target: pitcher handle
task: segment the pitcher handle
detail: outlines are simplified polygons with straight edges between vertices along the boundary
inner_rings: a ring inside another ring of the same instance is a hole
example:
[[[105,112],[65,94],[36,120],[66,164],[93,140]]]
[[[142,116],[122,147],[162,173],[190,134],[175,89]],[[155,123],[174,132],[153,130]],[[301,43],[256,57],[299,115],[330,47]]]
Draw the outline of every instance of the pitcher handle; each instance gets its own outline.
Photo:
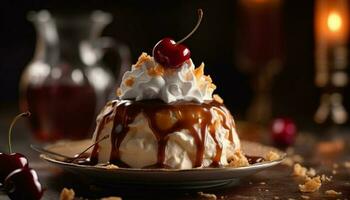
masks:
[[[96,40],[96,42],[99,48],[104,50],[109,49],[115,50],[119,56],[120,60],[120,66],[119,71],[115,72],[113,72],[117,74],[116,81],[118,85],[121,81],[123,75],[126,71],[130,69],[131,65],[131,55],[129,47],[128,47],[124,44],[110,37],[101,37]],[[106,50],[101,53],[105,54]],[[101,54],[100,58],[103,56]]]

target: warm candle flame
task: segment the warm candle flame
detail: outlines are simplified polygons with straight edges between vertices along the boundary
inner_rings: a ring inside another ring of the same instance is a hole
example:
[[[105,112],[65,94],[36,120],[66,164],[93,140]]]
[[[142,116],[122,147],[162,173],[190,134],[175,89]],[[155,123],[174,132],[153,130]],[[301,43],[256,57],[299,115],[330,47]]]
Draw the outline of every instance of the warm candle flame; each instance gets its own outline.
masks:
[[[341,28],[342,24],[342,20],[340,15],[336,12],[331,12],[328,16],[327,23],[328,27],[331,32],[338,32]]]

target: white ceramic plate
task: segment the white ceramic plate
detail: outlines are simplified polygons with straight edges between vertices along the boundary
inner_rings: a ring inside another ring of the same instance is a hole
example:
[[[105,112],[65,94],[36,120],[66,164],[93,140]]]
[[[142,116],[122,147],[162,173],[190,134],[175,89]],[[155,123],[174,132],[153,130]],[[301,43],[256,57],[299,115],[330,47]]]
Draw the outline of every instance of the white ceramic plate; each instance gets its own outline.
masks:
[[[228,167],[222,168],[198,168],[182,170],[176,169],[136,169],[128,168],[106,169],[105,167],[82,165],[64,162],[59,159],[49,155],[43,154],[40,155],[41,158],[59,167],[79,175],[92,181],[94,184],[99,185],[115,187],[121,185],[147,186],[160,188],[193,189],[219,187],[235,183],[242,177],[250,175],[278,164],[284,159],[285,155],[286,154],[272,147],[262,145],[257,143],[245,141],[241,141],[242,147],[245,154],[252,156],[259,156],[264,157],[271,149],[280,155],[280,159],[273,161],[267,161],[251,165],[246,167],[232,168]],[[90,140],[83,140],[81,141],[63,141],[44,147],[48,150],[72,157],[91,144]]]

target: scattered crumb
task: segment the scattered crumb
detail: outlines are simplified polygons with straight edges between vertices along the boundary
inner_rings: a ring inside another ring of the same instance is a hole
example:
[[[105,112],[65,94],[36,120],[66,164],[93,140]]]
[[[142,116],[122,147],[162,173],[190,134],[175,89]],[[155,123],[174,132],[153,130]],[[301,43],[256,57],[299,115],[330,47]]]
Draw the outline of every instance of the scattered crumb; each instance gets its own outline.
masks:
[[[316,176],[316,172],[314,168],[309,168],[311,169],[307,170],[306,175],[310,177],[312,177]]]
[[[75,196],[75,193],[73,189],[71,189],[63,188],[63,189],[60,194],[60,200],[74,200]]]
[[[214,194],[199,192],[197,194],[202,197],[204,197],[211,200],[216,200],[217,198],[218,197]]]
[[[350,168],[350,161],[345,161],[344,164],[345,169],[346,168]]]
[[[306,177],[307,168],[303,167],[298,163],[294,165],[293,175],[300,177]]]
[[[266,154],[265,159],[265,160],[270,161],[272,161],[280,159],[280,155],[277,153],[273,151],[270,151]]]
[[[302,166],[298,163],[294,165],[294,168],[293,175],[300,177],[312,177],[316,176],[316,170],[313,168],[311,168],[307,169],[307,168]]]
[[[310,197],[305,195],[301,195],[301,198],[304,199],[310,199]]]
[[[118,169],[119,167],[118,166],[113,164],[110,164],[106,166],[106,169]]]
[[[260,185],[265,185],[267,183],[263,182],[260,182]]]
[[[341,192],[337,192],[334,190],[329,190],[325,191],[326,196],[327,195],[336,196],[343,194]]]
[[[288,198],[288,200],[296,200],[293,198]]]
[[[266,188],[265,192],[269,192],[268,188],[267,190]]]
[[[333,165],[333,168],[337,169],[339,166],[337,163],[333,163],[332,167]]]
[[[254,183],[250,182],[248,183],[251,185]]]
[[[125,85],[129,87],[133,87],[131,86],[133,85],[135,81],[135,77],[131,76],[129,77],[125,80]]]
[[[234,167],[240,167],[249,166],[249,163],[247,159],[243,154],[241,151],[236,151],[234,155],[232,156],[234,157],[229,158],[229,166]]]
[[[226,197],[224,196],[220,196],[220,199],[224,199]]]
[[[338,173],[337,172],[336,170],[332,170],[332,174],[334,175]]]
[[[330,182],[332,177],[328,177],[324,174],[322,174],[321,177],[321,181],[324,182]]]
[[[319,176],[312,178],[307,178],[306,182],[304,184],[300,184],[299,186],[299,190],[302,192],[314,192],[318,190],[321,186],[321,180]]]
[[[274,196],[274,199],[276,200],[281,199],[277,196]]]
[[[217,94],[214,94],[213,97],[213,99],[217,102],[222,104],[224,102],[222,98]]]
[[[290,167],[292,167],[294,163],[294,162],[290,157],[286,157],[288,158],[285,158],[283,162],[280,164],[286,165]]]
[[[122,198],[120,197],[103,197],[105,198],[101,198],[101,200],[122,200]]]

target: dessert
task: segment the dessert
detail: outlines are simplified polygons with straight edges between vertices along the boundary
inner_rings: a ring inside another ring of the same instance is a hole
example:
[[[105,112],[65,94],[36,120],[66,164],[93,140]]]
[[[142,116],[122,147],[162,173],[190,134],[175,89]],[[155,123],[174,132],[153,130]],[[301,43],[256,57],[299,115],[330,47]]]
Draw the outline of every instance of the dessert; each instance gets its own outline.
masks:
[[[212,79],[204,74],[204,63],[197,67],[192,62],[189,49],[169,38],[165,38],[156,44],[153,50],[153,57],[143,52],[130,71],[125,73],[117,93],[120,99],[108,102],[97,118],[97,126],[92,140],[95,144],[90,157],[91,162],[97,164],[114,164],[120,167],[143,168],[162,168],[187,169],[201,167],[234,166],[248,166],[248,161],[241,151],[239,139],[236,130],[234,120],[228,109],[224,105],[222,99],[217,95],[213,98],[213,93],[216,87],[212,82]],[[96,142],[108,135],[108,139]],[[195,31],[192,31],[186,38]],[[200,20],[202,14],[200,10]]]

